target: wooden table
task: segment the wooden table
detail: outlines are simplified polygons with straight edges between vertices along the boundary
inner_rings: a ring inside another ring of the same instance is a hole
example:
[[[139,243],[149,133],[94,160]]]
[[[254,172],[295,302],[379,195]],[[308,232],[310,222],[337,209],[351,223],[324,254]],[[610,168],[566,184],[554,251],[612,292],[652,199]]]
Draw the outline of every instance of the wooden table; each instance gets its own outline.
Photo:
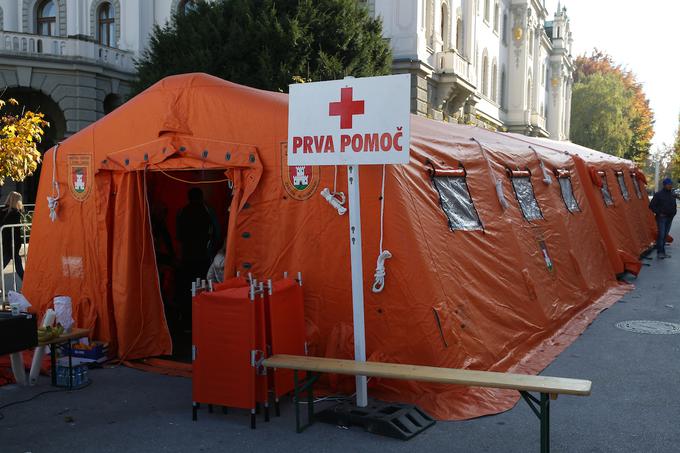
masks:
[[[57,337],[47,341],[39,342],[38,346],[50,346],[51,376],[51,382],[53,386],[57,386],[56,361],[56,354],[55,349],[59,346],[66,344],[68,345],[67,350],[69,366],[69,376],[67,388],[72,389],[72,353],[71,344],[73,340],[77,340],[86,337],[90,334],[90,330],[82,328],[73,328],[70,333],[65,333]]]

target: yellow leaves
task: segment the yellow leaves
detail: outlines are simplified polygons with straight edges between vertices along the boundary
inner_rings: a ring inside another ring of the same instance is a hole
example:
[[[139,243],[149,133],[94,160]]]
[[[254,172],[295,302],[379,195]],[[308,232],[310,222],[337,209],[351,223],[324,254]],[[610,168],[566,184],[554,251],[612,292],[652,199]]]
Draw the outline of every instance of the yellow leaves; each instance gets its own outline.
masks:
[[[49,126],[42,113],[37,113],[30,111],[26,111],[19,115],[8,114],[0,116],[0,186],[7,177],[17,181],[22,181],[36,170],[42,156],[37,149],[37,143],[41,141],[44,132],[43,128]],[[19,104],[15,99],[11,98],[6,102],[0,99],[0,110],[5,107],[8,103],[15,106]]]

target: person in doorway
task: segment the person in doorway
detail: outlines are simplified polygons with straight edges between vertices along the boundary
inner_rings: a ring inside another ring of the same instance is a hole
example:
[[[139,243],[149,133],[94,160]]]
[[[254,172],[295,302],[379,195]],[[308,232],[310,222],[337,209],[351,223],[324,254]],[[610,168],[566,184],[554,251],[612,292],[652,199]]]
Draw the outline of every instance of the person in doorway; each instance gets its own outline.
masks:
[[[663,185],[662,189],[655,194],[650,202],[649,207],[655,215],[658,233],[656,242],[657,258],[659,259],[670,258],[670,255],[665,253],[665,247],[666,239],[670,231],[673,219],[677,211],[676,202],[676,197],[673,191],[673,184],[671,178],[665,178],[662,183]]]
[[[206,278],[207,280],[211,280],[216,283],[222,283],[224,280],[224,272],[226,253],[226,238],[222,247],[216,254],[208,271]]]
[[[178,212],[176,226],[177,238],[180,244],[180,261],[177,292],[180,299],[177,303],[180,307],[185,328],[189,328],[191,324],[191,299],[190,294],[191,282],[198,278],[205,278],[211,262],[211,248],[215,238],[215,230],[210,208],[205,203],[202,190],[195,187],[188,191],[188,204]]]
[[[3,269],[6,267],[10,260],[13,260],[15,271],[23,281],[24,273],[23,264],[20,252],[22,244],[23,228],[17,227],[15,228],[4,228],[2,235]],[[4,204],[0,209],[0,226],[21,224],[23,210],[22,195],[17,192],[11,192],[8,196]]]

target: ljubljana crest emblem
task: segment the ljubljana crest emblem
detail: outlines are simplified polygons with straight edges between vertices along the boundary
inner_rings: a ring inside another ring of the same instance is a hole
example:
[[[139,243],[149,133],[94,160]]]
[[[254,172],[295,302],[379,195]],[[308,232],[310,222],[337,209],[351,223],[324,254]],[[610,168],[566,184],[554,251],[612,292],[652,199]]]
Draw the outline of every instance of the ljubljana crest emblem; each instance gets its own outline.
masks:
[[[92,182],[92,174],[91,155],[68,155],[69,181],[69,186],[71,193],[76,200],[83,201],[88,197],[91,191]]]
[[[310,198],[315,193],[319,183],[319,168],[316,166],[288,166],[287,159],[287,142],[281,142],[281,175],[283,185],[288,195],[293,199],[302,201]]]

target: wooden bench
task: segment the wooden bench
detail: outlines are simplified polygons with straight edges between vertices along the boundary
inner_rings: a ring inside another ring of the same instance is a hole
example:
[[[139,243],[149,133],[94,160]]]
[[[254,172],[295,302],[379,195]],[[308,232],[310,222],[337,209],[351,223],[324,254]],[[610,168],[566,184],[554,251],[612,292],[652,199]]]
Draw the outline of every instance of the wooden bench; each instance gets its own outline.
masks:
[[[313,385],[319,377],[319,373],[327,373],[433,382],[478,387],[485,387],[517,390],[540,421],[541,453],[548,453],[550,448],[549,441],[549,423],[550,399],[554,400],[561,394],[580,396],[588,396],[591,392],[591,381],[575,379],[482,371],[376,362],[361,362],[328,358],[287,355],[274,355],[264,360],[263,365],[270,368],[290,369],[294,371],[294,397],[297,432],[301,432],[313,423],[314,414],[313,399]],[[308,424],[301,427],[299,411],[300,394],[306,391],[308,399]],[[300,382],[298,371],[305,371],[309,374],[305,382]],[[541,396],[534,396],[530,392],[537,393]]]

